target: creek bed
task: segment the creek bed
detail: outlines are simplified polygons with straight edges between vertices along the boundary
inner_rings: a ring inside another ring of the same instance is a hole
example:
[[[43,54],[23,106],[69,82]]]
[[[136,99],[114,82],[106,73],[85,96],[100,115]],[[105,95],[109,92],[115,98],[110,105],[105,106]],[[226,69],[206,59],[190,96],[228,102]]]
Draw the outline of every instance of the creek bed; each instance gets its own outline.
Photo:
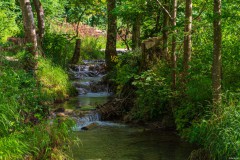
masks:
[[[73,128],[76,132],[76,136],[78,136],[81,142],[78,146],[76,145],[71,146],[73,153],[72,153],[75,160],[185,160],[190,156],[191,151],[195,149],[195,146],[183,141],[174,131],[150,130],[140,126],[131,126],[118,123],[101,121],[100,116],[92,111],[84,117],[79,117],[77,125]],[[110,93],[107,92],[108,88],[93,93],[90,88],[90,82],[95,82],[100,80],[103,75],[99,74],[94,70],[89,71],[90,65],[94,68],[93,64],[91,62],[84,65],[86,66],[80,66],[73,72],[76,78],[74,82],[79,91],[79,95],[60,105],[60,107],[82,110],[88,108],[93,108],[98,104],[102,104],[106,102]],[[87,130],[83,130],[84,126],[94,124],[93,128]],[[95,74],[97,76],[91,76]]]

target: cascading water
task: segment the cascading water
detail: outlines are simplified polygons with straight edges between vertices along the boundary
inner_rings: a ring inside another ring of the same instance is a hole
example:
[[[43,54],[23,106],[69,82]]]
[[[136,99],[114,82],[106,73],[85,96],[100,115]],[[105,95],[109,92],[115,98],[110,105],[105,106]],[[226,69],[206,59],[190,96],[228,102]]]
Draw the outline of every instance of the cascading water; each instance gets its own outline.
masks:
[[[111,94],[109,90],[107,85],[101,82],[101,81],[105,74],[105,62],[103,61],[84,61],[84,64],[79,66],[72,66],[70,69],[70,73],[73,77],[75,79],[73,83],[73,84],[77,89],[79,93],[78,97],[79,103],[80,101],[79,109],[84,108],[88,108],[88,105],[89,106],[93,106],[93,108],[98,104],[100,104],[104,103]],[[88,126],[94,124],[98,126],[124,126],[122,125],[109,122],[104,122],[100,121],[100,115],[94,111],[88,111],[84,116],[77,119],[77,124],[74,128],[75,131],[85,130],[87,125]]]

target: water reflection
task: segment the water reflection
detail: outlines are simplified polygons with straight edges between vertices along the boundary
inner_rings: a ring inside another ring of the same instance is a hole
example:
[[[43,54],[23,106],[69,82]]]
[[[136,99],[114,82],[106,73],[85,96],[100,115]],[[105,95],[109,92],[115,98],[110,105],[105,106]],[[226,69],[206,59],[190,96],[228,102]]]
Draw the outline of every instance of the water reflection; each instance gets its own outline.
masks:
[[[194,146],[188,143],[182,141],[177,135],[172,132],[166,131],[147,131],[142,128],[137,127],[117,126],[103,126],[95,129],[83,132],[78,132],[77,134],[81,140],[82,144],[79,148],[73,145],[74,155],[74,159],[79,160],[91,159],[112,160],[186,160],[194,148]]]

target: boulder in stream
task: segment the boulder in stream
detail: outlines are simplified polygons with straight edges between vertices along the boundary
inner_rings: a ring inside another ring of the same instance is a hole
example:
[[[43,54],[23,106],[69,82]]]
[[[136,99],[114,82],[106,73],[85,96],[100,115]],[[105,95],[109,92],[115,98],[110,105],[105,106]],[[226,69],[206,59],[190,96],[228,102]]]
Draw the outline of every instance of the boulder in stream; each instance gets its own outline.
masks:
[[[81,130],[87,130],[92,129],[97,127],[99,125],[96,123],[92,123],[88,125],[81,128]]]

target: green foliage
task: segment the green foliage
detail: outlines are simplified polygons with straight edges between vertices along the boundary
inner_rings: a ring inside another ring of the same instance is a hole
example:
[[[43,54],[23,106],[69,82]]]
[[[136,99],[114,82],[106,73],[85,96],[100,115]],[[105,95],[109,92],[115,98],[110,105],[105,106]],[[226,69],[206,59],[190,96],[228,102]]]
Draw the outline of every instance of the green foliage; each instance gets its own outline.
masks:
[[[53,63],[59,65],[64,68],[68,63],[71,59],[74,51],[75,44],[72,40],[71,42],[70,39],[69,35],[60,34],[54,33],[48,33],[44,36],[43,47],[44,53],[46,56],[46,57],[51,59]]]
[[[43,122],[43,123],[36,126],[35,126],[26,132],[25,137],[25,138],[29,137],[33,137],[35,139],[29,139],[27,143],[29,144],[30,153],[32,153],[32,159],[54,159],[54,157],[62,156],[62,159],[67,158],[69,157],[61,151],[62,150],[66,149],[68,148],[64,145],[71,142],[70,135],[73,134],[73,133],[70,128],[73,127],[74,123],[72,120],[68,119],[69,120],[56,119],[55,120],[47,122]],[[61,148],[60,149],[59,151],[59,146],[61,146]]]
[[[111,77],[113,80],[118,86],[118,92],[120,93],[124,85],[128,83],[137,73],[139,69],[140,59],[139,60],[140,51],[136,51],[132,52],[129,52],[125,54],[118,56],[118,59],[116,59],[117,65],[116,63],[114,75]]]
[[[203,145],[207,150],[209,150],[212,155],[215,159],[228,159],[229,157],[240,158],[240,150],[239,152],[240,144],[240,132],[239,128],[240,122],[240,112],[239,93],[234,93],[233,95],[227,96],[227,100],[222,107],[217,109],[214,113],[210,113],[205,116],[207,117],[203,119],[198,123],[194,123],[190,129],[188,134],[189,138],[192,142],[196,142]]]
[[[76,0],[70,0],[65,7],[66,8],[66,12],[65,13],[67,18],[67,22],[71,23],[72,24],[76,24],[80,22],[82,22],[85,24],[87,24],[93,27],[96,26],[100,27],[101,28],[106,28],[106,1],[104,0],[84,0],[80,1]]]
[[[229,2],[227,2],[224,5],[225,10],[224,11],[223,36],[223,82],[223,86],[225,90],[229,90],[236,91],[240,89],[240,82],[236,79],[239,79],[240,77],[239,69],[240,63],[239,59],[240,55],[240,48],[239,44],[240,38],[238,34],[238,30],[240,29],[240,23],[239,18],[240,20],[240,14],[239,10],[235,10],[236,5]],[[229,12],[228,7],[231,8],[231,12]],[[231,16],[234,15],[234,18]]]
[[[25,117],[24,116],[28,117],[31,114],[39,113],[43,116],[47,110],[45,106],[38,105],[44,100],[47,100],[47,97],[40,92],[40,88],[37,88],[36,82],[31,74],[27,73],[23,70],[14,70],[8,67],[1,68],[0,89],[1,94],[0,97],[0,110],[1,116],[0,121],[1,125],[0,134],[5,135],[15,131],[17,128],[21,127],[21,124]]]
[[[15,21],[16,17],[18,16],[18,12],[16,12],[18,8],[17,7],[15,4],[15,0],[8,0],[7,2],[3,1],[0,2],[0,36],[0,43],[2,42],[6,42],[7,38],[14,35],[15,34],[19,32],[19,29]]]
[[[68,137],[71,132],[69,128],[73,126],[73,121],[66,121],[59,119],[47,122],[46,118],[49,112],[49,106],[43,105],[53,100],[56,96],[60,96],[67,93],[67,83],[68,77],[62,69],[50,65],[52,65],[49,60],[40,60],[39,67],[41,68],[37,76],[39,81],[36,80],[32,73],[26,72],[19,63],[22,62],[11,62],[0,56],[0,107],[0,159],[23,159],[27,158],[32,159],[49,159],[58,157],[60,155],[64,156],[62,150],[65,143],[69,141]],[[52,94],[45,94],[43,91],[47,84]],[[24,51],[18,55],[18,58],[24,57]],[[46,77],[51,79],[53,81],[44,81]],[[54,76],[58,77],[56,81],[53,77]]]
[[[62,151],[64,150],[68,150],[67,146],[64,145],[67,143],[74,142],[69,138],[73,133],[69,128],[73,127],[73,120],[68,120],[59,123],[59,120],[56,120],[52,122],[44,122],[33,127],[25,127],[18,131],[7,136],[0,138],[0,159],[13,159],[11,160],[20,159],[26,159],[24,158],[33,159],[62,159],[66,158],[70,159],[71,158]]]
[[[169,86],[165,78],[161,76],[158,72],[151,70],[149,70],[144,72],[140,75],[139,76],[135,76],[135,81],[134,79],[133,85],[137,87],[136,95],[137,94],[135,113],[134,111],[134,117],[138,119],[142,119],[149,120],[156,119],[161,115],[162,115],[168,111],[169,107],[169,102],[171,98],[171,91]]]
[[[101,50],[104,45],[104,41],[105,42],[103,37],[96,38],[94,37],[86,37],[82,39],[81,48],[81,59],[85,60],[86,59],[104,59],[104,52],[102,51]]]
[[[44,12],[45,16],[47,20],[55,19],[53,20],[56,21],[63,18],[65,13],[65,5],[67,4],[67,0],[41,0],[42,6],[43,4]],[[47,25],[49,25],[48,22]]]

